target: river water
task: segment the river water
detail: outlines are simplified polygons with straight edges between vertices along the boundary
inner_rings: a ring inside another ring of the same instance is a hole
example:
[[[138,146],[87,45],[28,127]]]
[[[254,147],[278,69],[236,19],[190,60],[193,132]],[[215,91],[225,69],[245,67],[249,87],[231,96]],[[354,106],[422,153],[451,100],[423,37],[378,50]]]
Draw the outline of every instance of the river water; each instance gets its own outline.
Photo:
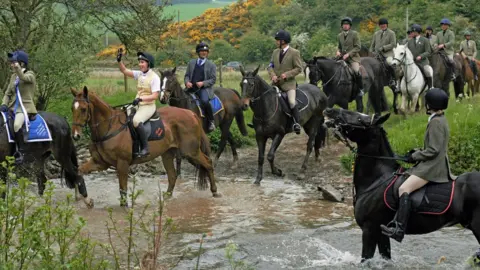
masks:
[[[301,183],[295,180],[281,179],[266,175],[260,186],[251,185],[252,179],[247,177],[222,178],[218,183],[218,188],[223,198],[212,198],[209,191],[197,191],[194,186],[194,179],[187,177],[178,180],[172,198],[167,201],[166,215],[172,218],[176,227],[162,247],[161,263],[172,269],[194,269],[197,259],[201,235],[207,233],[199,263],[200,269],[232,269],[226,255],[226,246],[233,243],[238,247],[232,256],[234,260],[243,262],[256,269],[464,269],[469,256],[475,252],[478,245],[472,233],[459,227],[446,228],[430,234],[419,236],[406,236],[402,244],[392,241],[392,262],[382,261],[377,253],[374,260],[364,265],[359,265],[361,249],[361,232],[353,218],[353,209],[350,198],[344,203],[334,203],[318,199],[321,197],[315,186]],[[101,241],[106,241],[105,224],[107,217],[107,207],[112,207],[115,218],[122,219],[126,211],[118,206],[118,183],[115,174],[92,174],[85,177],[90,197],[95,200],[95,209],[87,209],[78,201],[79,214],[87,219],[87,228],[93,237]],[[154,176],[136,177],[137,181],[136,188],[144,191],[137,201],[140,207],[157,199],[159,188],[165,192],[167,185],[166,176]],[[62,196],[71,191],[57,187],[57,196]]]

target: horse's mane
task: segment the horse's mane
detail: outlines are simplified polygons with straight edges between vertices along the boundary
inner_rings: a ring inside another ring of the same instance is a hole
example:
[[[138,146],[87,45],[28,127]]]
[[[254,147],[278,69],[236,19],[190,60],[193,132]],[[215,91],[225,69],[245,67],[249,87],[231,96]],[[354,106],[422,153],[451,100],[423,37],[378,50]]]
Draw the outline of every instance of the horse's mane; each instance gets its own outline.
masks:
[[[88,89],[88,94],[90,101],[92,98],[102,105],[107,107],[111,109],[115,109],[112,106],[107,103],[102,99],[99,96],[96,92],[89,90]]]

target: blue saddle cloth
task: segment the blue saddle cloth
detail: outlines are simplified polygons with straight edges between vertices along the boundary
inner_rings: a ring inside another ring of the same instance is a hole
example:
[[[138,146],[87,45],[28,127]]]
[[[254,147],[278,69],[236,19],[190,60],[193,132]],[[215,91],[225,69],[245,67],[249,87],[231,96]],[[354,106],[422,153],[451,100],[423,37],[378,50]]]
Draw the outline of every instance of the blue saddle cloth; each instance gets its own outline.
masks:
[[[47,124],[44,119],[40,114],[36,114],[34,121],[30,121],[30,123],[27,142],[41,142],[52,141],[52,136]],[[13,139],[13,130],[11,127],[14,125],[9,125],[9,122],[13,122],[13,119],[6,114],[8,113],[2,112],[2,115],[4,123],[8,123],[6,125],[8,137],[10,143],[16,143]]]
[[[210,103],[212,107],[213,113],[213,115],[215,115],[224,110],[223,104],[219,98],[217,97],[219,96],[214,95],[214,98],[209,100]],[[200,101],[196,95],[195,94],[191,94],[192,99],[194,100],[200,112],[200,115],[202,118],[205,117],[205,113],[200,103]]]

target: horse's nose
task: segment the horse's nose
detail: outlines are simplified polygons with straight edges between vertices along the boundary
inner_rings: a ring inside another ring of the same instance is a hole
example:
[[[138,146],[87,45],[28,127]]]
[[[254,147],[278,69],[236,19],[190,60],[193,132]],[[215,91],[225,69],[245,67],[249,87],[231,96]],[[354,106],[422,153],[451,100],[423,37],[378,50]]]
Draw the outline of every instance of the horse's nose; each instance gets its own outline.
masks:
[[[248,104],[243,104],[242,109],[244,111],[248,110],[249,106]]]
[[[73,137],[74,140],[77,141],[80,139],[80,135],[78,134],[74,134]]]
[[[324,111],[324,112],[329,113],[333,112],[333,109],[331,108],[326,108]]]

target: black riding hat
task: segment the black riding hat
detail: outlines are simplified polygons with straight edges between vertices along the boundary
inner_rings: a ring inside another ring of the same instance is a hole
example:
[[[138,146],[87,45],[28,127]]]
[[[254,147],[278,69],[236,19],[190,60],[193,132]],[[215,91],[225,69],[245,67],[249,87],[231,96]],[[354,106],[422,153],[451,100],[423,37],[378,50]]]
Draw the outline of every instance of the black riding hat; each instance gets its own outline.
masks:
[[[411,27],[411,31],[414,32],[421,33],[422,31],[422,27],[418,24],[413,24]]]
[[[290,33],[284,30],[280,30],[276,32],[275,37],[276,40],[282,40],[286,42],[286,43],[290,43],[291,42],[291,38]]]
[[[154,58],[151,54],[144,52],[139,51],[138,53],[137,51],[137,59],[140,60],[144,60],[148,62],[149,64],[149,68],[153,68],[154,66]]]
[[[387,24],[388,26],[388,20],[385,18],[381,18],[378,23],[378,25]]]
[[[346,17],[342,19],[341,22],[341,27],[344,23],[345,22],[346,22],[350,24],[351,26],[353,22],[351,18],[350,17]]]
[[[449,98],[445,91],[439,88],[433,88],[429,90],[428,90],[425,97],[427,108],[433,110],[443,110],[447,109],[448,105]]]
[[[427,26],[426,30],[430,30],[433,31],[433,30],[432,26]]]
[[[201,51],[209,51],[209,47],[208,44],[207,44],[203,42],[199,43],[196,47],[196,52],[199,53]]]

